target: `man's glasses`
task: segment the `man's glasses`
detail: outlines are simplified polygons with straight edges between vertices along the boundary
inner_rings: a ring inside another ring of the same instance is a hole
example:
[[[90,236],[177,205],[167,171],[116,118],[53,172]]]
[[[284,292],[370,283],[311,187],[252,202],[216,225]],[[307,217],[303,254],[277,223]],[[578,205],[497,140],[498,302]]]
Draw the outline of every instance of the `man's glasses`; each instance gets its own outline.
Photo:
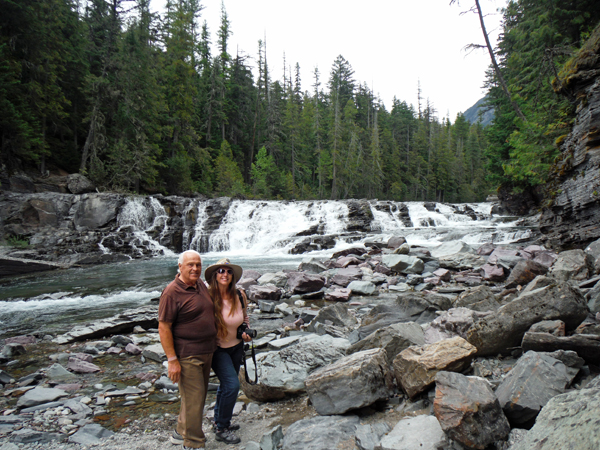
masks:
[[[217,268],[217,273],[222,274],[227,273],[231,275],[233,274],[233,270],[232,269],[220,268],[218,270]]]

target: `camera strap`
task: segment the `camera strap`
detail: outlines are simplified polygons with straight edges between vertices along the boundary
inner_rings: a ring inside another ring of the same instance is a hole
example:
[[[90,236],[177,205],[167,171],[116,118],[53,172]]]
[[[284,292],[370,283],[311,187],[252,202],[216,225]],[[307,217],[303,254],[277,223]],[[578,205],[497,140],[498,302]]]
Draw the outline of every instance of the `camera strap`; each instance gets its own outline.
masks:
[[[256,385],[258,382],[258,369],[256,361],[255,352],[255,348],[252,342],[252,345],[244,344],[244,355],[243,360],[244,370],[244,374],[246,382],[251,385]],[[255,368],[255,372],[254,381],[251,381],[248,375],[248,372],[246,364],[246,357],[245,352],[250,348],[251,350],[251,357]]]

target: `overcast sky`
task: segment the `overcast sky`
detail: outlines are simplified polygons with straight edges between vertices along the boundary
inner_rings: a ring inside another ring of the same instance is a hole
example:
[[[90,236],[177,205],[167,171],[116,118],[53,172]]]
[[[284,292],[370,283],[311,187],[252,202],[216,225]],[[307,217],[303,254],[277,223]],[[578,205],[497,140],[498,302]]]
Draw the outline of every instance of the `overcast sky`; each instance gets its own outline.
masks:
[[[293,68],[298,61],[301,69],[302,90],[312,90],[314,67],[320,68],[322,87],[326,86],[333,61],[340,54],[352,65],[357,83],[368,83],[390,111],[394,96],[416,106],[419,81],[424,104],[428,98],[441,118],[449,114],[453,123],[458,112],[463,112],[484,95],[483,84],[490,61],[487,51],[481,50],[467,52],[463,48],[470,43],[485,44],[477,15],[472,13],[460,14],[475,3],[471,0],[463,0],[457,5],[449,6],[449,0],[308,0],[299,1],[279,0],[224,0],[232,31],[228,51],[233,55],[239,52],[250,57],[254,69],[259,40],[266,37],[268,62],[273,80],[282,79],[285,53],[286,65]],[[501,16],[497,9],[505,6],[507,0],[482,0],[481,5],[486,17],[486,25],[494,43],[498,35]],[[217,40],[216,33],[220,24],[221,0],[202,0],[203,9],[201,21],[207,21],[213,44]],[[153,8],[159,8],[166,0],[153,0]]]

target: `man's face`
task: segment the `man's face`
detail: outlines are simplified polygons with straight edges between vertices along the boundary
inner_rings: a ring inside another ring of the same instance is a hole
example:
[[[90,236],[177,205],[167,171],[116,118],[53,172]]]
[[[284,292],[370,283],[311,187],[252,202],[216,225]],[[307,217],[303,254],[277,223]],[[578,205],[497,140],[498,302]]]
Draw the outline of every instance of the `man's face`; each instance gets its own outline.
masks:
[[[181,264],[179,264],[180,275],[180,279],[185,283],[191,286],[195,286],[197,282],[201,275],[202,268],[201,259],[197,254],[193,253],[185,253],[183,256],[183,260]]]

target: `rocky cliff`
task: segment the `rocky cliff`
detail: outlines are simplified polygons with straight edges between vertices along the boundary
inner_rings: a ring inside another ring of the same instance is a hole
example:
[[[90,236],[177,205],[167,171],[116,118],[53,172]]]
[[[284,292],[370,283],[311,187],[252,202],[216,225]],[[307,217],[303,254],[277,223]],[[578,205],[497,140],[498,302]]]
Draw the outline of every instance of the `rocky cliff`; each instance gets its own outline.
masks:
[[[548,244],[560,248],[583,247],[600,237],[600,25],[575,58],[566,64],[555,84],[556,91],[571,98],[577,105],[577,115],[573,129],[561,145],[562,151],[560,161],[556,164],[554,178],[550,185],[550,198],[542,212],[540,223],[540,228]]]

